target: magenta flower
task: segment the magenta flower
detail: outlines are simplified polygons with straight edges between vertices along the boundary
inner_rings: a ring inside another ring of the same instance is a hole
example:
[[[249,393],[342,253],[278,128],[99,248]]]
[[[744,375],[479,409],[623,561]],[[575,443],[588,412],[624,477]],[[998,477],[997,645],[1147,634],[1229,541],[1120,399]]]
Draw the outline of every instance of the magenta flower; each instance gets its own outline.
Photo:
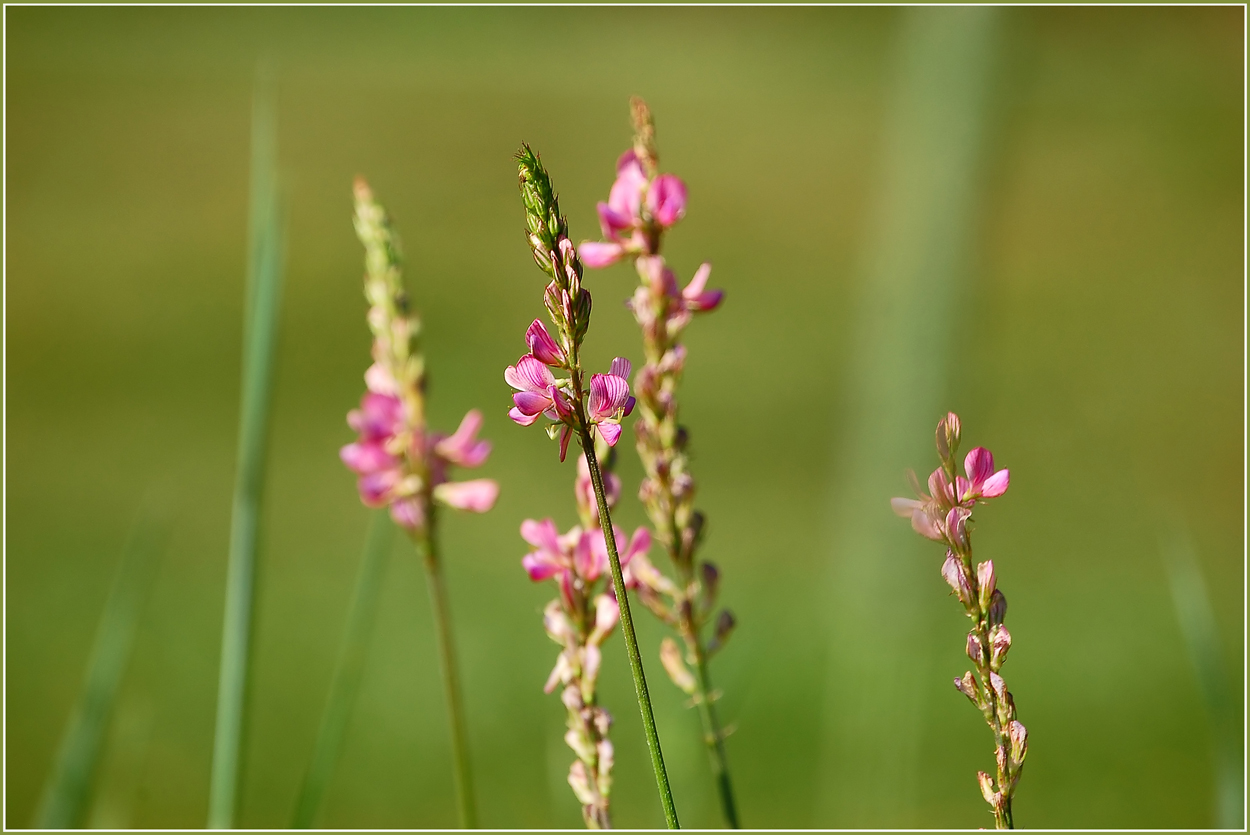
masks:
[[[619,356],[612,361],[610,372],[606,375],[592,374],[588,407],[589,411],[588,418],[592,424],[596,425],[600,434],[609,446],[614,446],[618,441],[621,431],[620,421],[631,413],[635,404],[635,398],[629,394],[628,376],[631,369],[630,361]]]
[[[490,441],[476,439],[483,422],[482,412],[473,408],[464,417],[459,427],[453,435],[446,437],[434,434],[432,438],[436,455],[447,462],[463,467],[474,468],[485,462],[491,450]]]
[[[625,255],[653,254],[654,241],[662,231],[672,226],[685,216],[687,190],[683,180],[671,174],[664,174],[649,182],[634,151],[630,150],[620,157],[617,164],[617,175],[606,203],[600,202],[597,207],[603,234],[607,240],[598,242],[583,242],[578,248],[578,253],[586,267],[599,268],[611,265]]]
[[[531,355],[546,366],[565,367],[566,363],[565,353],[554,340],[540,320],[535,319],[527,330],[525,337],[526,342],[530,349]]]
[[[968,479],[957,478],[957,487],[962,501],[970,501],[979,498],[992,498],[1000,496],[1005,493],[1009,485],[1009,472],[1006,468],[994,472],[994,463],[992,453],[984,447],[977,447],[970,451],[965,459],[964,466]]]
[[[895,498],[890,501],[896,515],[911,519],[913,530],[929,539],[946,543],[959,550],[961,541],[966,541],[965,522],[977,500],[983,500],[1004,495],[1009,485],[1009,471],[1005,469],[994,471],[993,457],[989,450],[978,446],[966,455],[964,466],[967,477],[957,476],[953,486],[942,466],[935,470],[928,478],[928,494],[924,493],[912,479],[918,499]]]
[[[561,536],[552,519],[546,519],[541,522],[526,519],[521,526],[521,536],[536,549],[522,557],[522,565],[531,579],[537,582],[561,575],[558,579],[571,584],[574,578],[591,584],[607,573],[609,564],[604,533],[599,529],[584,530],[577,525]],[[650,531],[640,527],[635,532],[619,556],[623,568],[637,555],[645,555],[651,544]],[[625,542],[624,533],[618,528],[613,528],[617,542]]]
[[[520,358],[515,366],[509,366],[505,371],[505,381],[519,392],[513,395],[515,406],[509,412],[509,417],[515,422],[523,426],[531,425],[544,413],[553,420],[559,419],[556,410],[556,401],[560,396],[555,386],[555,379],[547,365],[533,356],[527,355]]]

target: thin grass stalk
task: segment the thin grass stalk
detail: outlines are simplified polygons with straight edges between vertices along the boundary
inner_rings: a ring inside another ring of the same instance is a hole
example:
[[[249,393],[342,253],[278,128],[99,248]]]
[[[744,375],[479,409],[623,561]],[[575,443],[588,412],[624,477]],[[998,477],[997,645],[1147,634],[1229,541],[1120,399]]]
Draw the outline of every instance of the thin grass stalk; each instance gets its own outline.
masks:
[[[258,78],[253,114],[248,275],[245,314],[240,429],[227,573],[226,598],[208,817],[208,828],[232,828],[235,820],[245,729],[245,715],[256,576],[256,550],[277,336],[283,267],[282,228],[276,185],[276,132],[272,80],[262,72]]]
[[[456,656],[450,607],[436,535],[437,516],[434,504],[430,501],[427,511],[427,524],[415,542],[422,555],[435,625],[441,675],[448,719],[460,825],[464,829],[473,829],[477,826],[471,764],[458,665]]]
[[[1178,523],[1160,539],[1177,618],[1206,712],[1211,734],[1212,755],[1215,773],[1214,802],[1215,827],[1222,829],[1240,829],[1245,827],[1243,761],[1237,725],[1237,710],[1212,601],[1188,531]]]
[[[361,565],[358,572],[345,630],[339,649],[330,687],[309,766],[302,785],[293,821],[292,828],[310,828],[314,823],[326,789],[340,756],[347,725],[357,699],[370,637],[375,621],[385,568],[393,538],[393,527],[386,510],[373,510]]]
[[[666,823],[668,829],[680,829],[661,748],[624,580],[602,477],[594,446],[586,420],[582,416],[579,440],[585,454],[596,499],[611,570],[613,585],[620,611],[620,620],[641,715],[652,766],[656,779]]]
[[[65,730],[53,769],[45,785],[34,826],[41,829],[64,829],[82,826],[95,775],[104,747],[104,739],[131,656],[141,614],[149,595],[167,534],[167,524],[159,509],[150,504],[142,510],[131,530],[109,593],[89,658],[84,686]]]

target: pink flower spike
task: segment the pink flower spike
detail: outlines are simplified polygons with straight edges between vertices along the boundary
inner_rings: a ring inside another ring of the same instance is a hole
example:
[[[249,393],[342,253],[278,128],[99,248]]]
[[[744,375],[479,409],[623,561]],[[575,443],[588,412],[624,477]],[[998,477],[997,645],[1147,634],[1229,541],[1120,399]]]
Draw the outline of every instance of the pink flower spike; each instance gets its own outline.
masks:
[[[424,526],[424,510],[419,500],[415,498],[407,498],[396,502],[390,506],[390,514],[395,523],[408,530],[416,530]]]
[[[565,364],[564,353],[549,333],[541,321],[536,318],[526,331],[525,340],[530,349],[531,355],[546,365],[561,367]]]
[[[687,193],[685,183],[674,175],[666,174],[660,176],[652,183],[647,195],[647,204],[653,218],[662,227],[670,227],[684,216],[686,207]]]
[[[498,483],[491,479],[478,479],[469,481],[438,484],[433,490],[433,499],[455,509],[479,513],[484,513],[492,508],[498,496],[499,490]]]
[[[376,441],[361,441],[343,446],[340,451],[340,458],[347,467],[359,474],[371,473],[399,466],[396,458],[387,453],[382,444]]]
[[[691,310],[697,312],[704,312],[713,310],[719,305],[723,298],[723,291],[719,290],[706,291],[705,287],[711,271],[711,263],[704,263],[699,268],[690,282],[682,292],[687,307]]]
[[[625,252],[623,248],[619,243],[597,242],[586,241],[578,247],[578,252],[583,263],[586,267],[594,269],[607,267],[617,262]]]
[[[452,436],[439,440],[435,445],[435,452],[450,463],[469,468],[480,466],[487,458],[491,450],[490,441],[476,439],[477,434],[481,427],[483,420],[482,413],[475,408],[467,412],[457,430]]]

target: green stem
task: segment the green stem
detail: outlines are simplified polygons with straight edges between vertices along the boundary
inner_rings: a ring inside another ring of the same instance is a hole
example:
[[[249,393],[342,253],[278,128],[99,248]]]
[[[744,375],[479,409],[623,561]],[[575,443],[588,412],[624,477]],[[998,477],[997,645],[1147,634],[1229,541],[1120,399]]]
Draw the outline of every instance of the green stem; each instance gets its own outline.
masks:
[[[369,638],[375,619],[384,570],[392,539],[393,526],[385,509],[374,510],[348,615],[348,619],[332,677],[331,686],[312,755],[299,797],[292,828],[310,828],[313,824],[325,790],[338,759],[347,726],[359,689]]]
[[[453,762],[461,828],[472,829],[477,828],[471,769],[458,670],[455,653],[449,602],[443,575],[435,530],[436,515],[433,503],[428,503],[426,509],[427,523],[418,543],[422,550],[437,635],[439,658],[450,729]]]
[[[241,411],[237,468],[232,512],[217,710],[209,799],[208,828],[233,828],[241,776],[256,573],[256,554],[269,412],[277,338],[282,272],[282,226],[276,191],[276,133],[271,80],[262,74],[259,80],[253,122],[248,284],[245,313]]]
[[[724,734],[714,707],[712,687],[709,674],[706,653],[697,633],[693,633],[693,640],[688,639],[688,648],[696,659],[697,687],[693,697],[698,706],[704,730],[704,741],[707,748],[712,773],[717,786],[724,816],[729,828],[740,829],[724,741]]]
[[[680,828],[665,767],[629,604],[601,474],[587,422],[579,415],[579,439],[586,457],[591,480],[595,493],[612,575],[613,585],[620,611],[620,619],[653,768],[668,829]]]

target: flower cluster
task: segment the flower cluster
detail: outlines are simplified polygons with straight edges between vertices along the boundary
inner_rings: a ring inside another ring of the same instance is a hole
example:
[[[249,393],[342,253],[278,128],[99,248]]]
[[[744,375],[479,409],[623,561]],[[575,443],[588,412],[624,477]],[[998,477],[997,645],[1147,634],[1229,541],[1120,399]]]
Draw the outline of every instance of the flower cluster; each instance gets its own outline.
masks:
[[[561,687],[561,699],[566,708],[568,730],[564,738],[577,757],[570,769],[568,781],[582,805],[585,824],[591,828],[610,828],[609,814],[613,747],[608,735],[612,720],[610,714],[597,703],[597,679],[601,661],[601,645],[614,630],[620,617],[620,608],[608,578],[609,564],[606,543],[590,481],[589,469],[584,455],[579,457],[579,471],[574,490],[581,523],[561,535],[552,519],[523,521],[520,535],[535,549],[523,557],[522,565],[533,581],[555,580],[560,594],[544,608],[544,630],[562,648],[544,689],[549,693]],[[646,555],[652,541],[646,528],[637,528],[620,558],[628,587],[639,582],[633,572],[653,572]],[[605,474],[609,507],[615,505],[620,493],[620,479],[609,472]],[[625,541],[623,532],[614,528],[616,541]]]
[[[695,314],[715,310],[723,299],[722,291],[706,289],[712,266],[704,262],[684,289],[659,252],[664,233],[686,214],[687,190],[683,181],[671,174],[659,174],[653,121],[645,102],[635,97],[631,102],[635,134],[633,148],[620,157],[608,201],[597,206],[605,241],[582,243],[578,250],[587,267],[605,267],[625,258],[632,259],[641,282],[627,303],[642,331],[645,361],[634,382],[641,413],[635,424],[637,448],[646,473],[639,491],[657,536],[669,554],[676,574],[676,581],[656,572],[651,582],[640,584],[637,594],[649,609],[677,631],[685,646],[685,660],[695,667],[695,675],[685,666],[682,652],[670,637],[661,644],[661,659],[672,680],[700,707],[713,770],[718,781],[727,823],[737,826],[721,732],[711,701],[715,698],[708,680],[706,660],[729,636],[735,621],[730,611],[714,612],[719,573],[713,563],[696,561],[695,553],[702,539],[704,516],[694,510],[695,483],[689,467],[687,430],[679,424],[676,394],[687,354],[679,338]],[[715,619],[715,636],[704,644],[702,628]]]
[[[925,494],[911,476],[918,499],[893,498],[892,505],[898,515],[910,518],[914,529],[926,538],[943,543],[948,551],[941,572],[973,623],[966,642],[967,653],[977,670],[954,680],[955,687],[981,711],[995,738],[996,776],[977,772],[982,794],[990,805],[999,829],[1013,827],[1011,804],[1027,751],[1027,729],[1017,720],[1014,700],[1000,672],[1013,639],[1004,624],[1007,607],[1005,596],[998,588],[993,561],[974,564],[969,523],[976,502],[1003,495],[1009,487],[1009,470],[995,470],[992,454],[983,447],[974,448],[964,459],[964,477],[956,473],[956,454],[962,433],[959,417],[949,412],[937,425],[936,442],[941,464],[928,479],[929,494]]]
[[[392,518],[412,534],[425,528],[433,501],[462,510],[485,512],[493,506],[498,494],[498,484],[489,478],[455,483],[448,481],[450,466],[473,468],[483,464],[490,453],[490,442],[476,438],[483,420],[480,411],[470,410],[452,436],[429,431],[425,425],[424,364],[418,348],[419,320],[409,311],[399,267],[400,257],[387,215],[362,179],[355,182],[356,215],[355,228],[366,250],[365,294],[370,306],[367,319],[374,337],[372,352],[374,362],[365,374],[367,390],[358,409],[348,413],[348,425],[359,434],[357,441],[341,448],[340,459],[358,475],[358,488],[362,501],[370,507],[389,507]]]

